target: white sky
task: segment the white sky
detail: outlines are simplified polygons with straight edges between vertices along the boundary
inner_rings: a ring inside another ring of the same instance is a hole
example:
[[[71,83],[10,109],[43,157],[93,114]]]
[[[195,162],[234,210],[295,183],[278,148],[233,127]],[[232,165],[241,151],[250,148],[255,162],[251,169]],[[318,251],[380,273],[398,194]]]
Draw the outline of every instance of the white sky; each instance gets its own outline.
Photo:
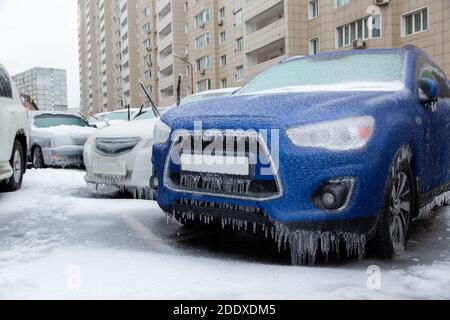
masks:
[[[77,15],[77,0],[0,0],[0,61],[12,75],[34,67],[49,67],[66,69],[68,79],[68,98],[69,108],[79,108],[79,102],[78,36]]]

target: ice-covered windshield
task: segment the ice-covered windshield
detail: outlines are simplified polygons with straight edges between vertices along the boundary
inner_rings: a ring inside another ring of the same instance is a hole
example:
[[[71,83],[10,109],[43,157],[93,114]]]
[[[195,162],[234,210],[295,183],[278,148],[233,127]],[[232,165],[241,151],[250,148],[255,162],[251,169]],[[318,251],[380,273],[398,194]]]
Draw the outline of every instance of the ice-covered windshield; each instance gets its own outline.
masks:
[[[152,110],[148,110],[146,111],[142,111],[144,112],[140,115],[134,118],[136,119],[133,120],[137,121],[135,120],[139,120],[154,119],[155,117],[155,116]]]
[[[34,117],[34,125],[38,128],[47,128],[61,126],[70,126],[89,127],[89,124],[83,119],[79,117],[72,115],[58,115],[45,114],[39,115]]]
[[[208,93],[192,95],[184,98],[181,102],[181,106],[191,103],[200,101],[204,101],[222,97],[231,95],[231,93],[227,92],[218,92],[216,93]]]
[[[121,120],[128,121],[128,111],[124,111],[122,112],[114,112],[106,114],[100,116],[96,116],[100,119],[105,119],[111,121]]]
[[[237,94],[249,94],[258,92],[303,91],[337,91],[362,90],[366,91],[373,90],[392,91],[399,90],[404,87],[404,60],[402,54],[386,53],[372,53],[368,54],[357,54],[351,55],[347,54],[330,56],[322,56],[303,58],[290,62],[283,63],[275,66],[262,73],[240,90]]]

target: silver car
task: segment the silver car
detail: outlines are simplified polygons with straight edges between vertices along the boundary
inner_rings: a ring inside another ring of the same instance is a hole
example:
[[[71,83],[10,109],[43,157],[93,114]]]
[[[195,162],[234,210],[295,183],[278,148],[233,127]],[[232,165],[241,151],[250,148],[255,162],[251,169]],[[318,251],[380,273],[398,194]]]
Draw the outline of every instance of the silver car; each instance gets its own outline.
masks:
[[[62,112],[46,111],[37,111],[31,113],[30,122],[30,132],[29,157],[34,168],[44,168],[48,166],[60,167],[83,166],[83,151],[84,145],[89,137],[98,130],[93,127],[80,115]]]

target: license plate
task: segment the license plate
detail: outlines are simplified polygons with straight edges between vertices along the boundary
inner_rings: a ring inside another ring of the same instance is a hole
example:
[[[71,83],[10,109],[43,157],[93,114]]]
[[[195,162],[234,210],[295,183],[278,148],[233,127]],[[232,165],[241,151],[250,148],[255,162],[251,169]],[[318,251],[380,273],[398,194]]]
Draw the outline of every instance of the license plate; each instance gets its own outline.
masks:
[[[248,176],[250,172],[249,158],[242,156],[222,156],[200,155],[181,154],[181,169],[186,172],[207,173],[242,176]]]
[[[126,176],[126,163],[123,161],[113,161],[95,160],[93,164],[93,167],[94,173],[99,174],[109,175],[120,176]]]

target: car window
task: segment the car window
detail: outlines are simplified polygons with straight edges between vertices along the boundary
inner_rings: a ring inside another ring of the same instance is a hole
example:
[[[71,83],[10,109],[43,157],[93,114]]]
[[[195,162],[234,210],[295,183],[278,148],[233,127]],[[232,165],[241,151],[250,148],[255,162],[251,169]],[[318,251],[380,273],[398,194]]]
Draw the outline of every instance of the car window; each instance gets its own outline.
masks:
[[[307,90],[311,91],[332,90],[337,90],[341,87],[349,89],[390,89],[395,90],[400,87],[404,86],[404,57],[402,54],[388,53],[372,53],[370,54],[339,54],[330,56],[326,55],[299,59],[277,65],[260,74],[240,90],[237,94],[246,94],[279,89],[288,90]]]
[[[83,119],[79,117],[71,115],[60,115],[45,114],[41,115],[34,116],[34,125],[38,128],[47,128],[61,126],[70,126],[89,127],[89,124]]]
[[[100,118],[106,119],[110,121],[121,120],[128,121],[128,111],[124,111],[122,112],[115,112],[102,115]]]
[[[141,115],[137,116],[134,120],[138,120],[153,119],[155,118],[155,116],[153,112],[154,111],[143,111]]]
[[[0,97],[5,98],[12,98],[12,90],[11,83],[7,74],[1,67],[0,69]]]

